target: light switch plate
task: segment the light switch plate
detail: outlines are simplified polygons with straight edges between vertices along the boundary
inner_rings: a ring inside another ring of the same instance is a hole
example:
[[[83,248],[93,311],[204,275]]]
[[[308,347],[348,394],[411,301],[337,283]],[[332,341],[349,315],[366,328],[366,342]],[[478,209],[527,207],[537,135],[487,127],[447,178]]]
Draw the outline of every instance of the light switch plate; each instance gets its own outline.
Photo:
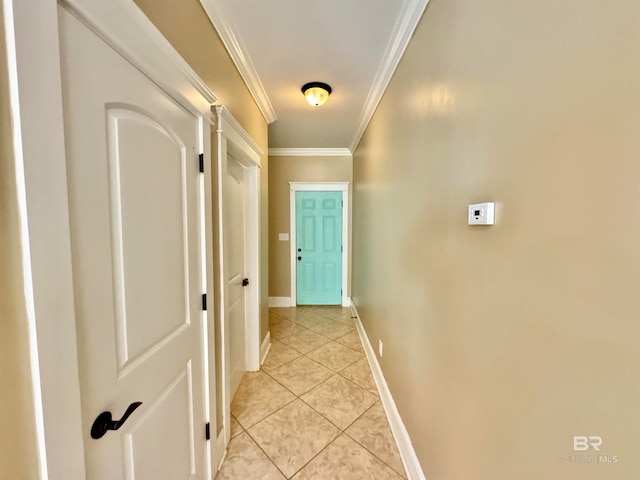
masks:
[[[485,202],[487,203],[472,204],[468,206],[468,225],[494,225],[494,210],[495,212],[494,202]]]
[[[282,241],[289,241],[289,234],[287,233],[279,233],[279,240]]]

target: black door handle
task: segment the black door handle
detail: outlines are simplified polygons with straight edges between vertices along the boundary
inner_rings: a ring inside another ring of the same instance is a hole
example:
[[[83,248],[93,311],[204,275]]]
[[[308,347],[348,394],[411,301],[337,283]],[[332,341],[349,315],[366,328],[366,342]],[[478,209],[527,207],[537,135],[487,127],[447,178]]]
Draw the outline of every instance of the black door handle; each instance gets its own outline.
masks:
[[[95,420],[91,428],[91,437],[94,439],[100,439],[110,430],[118,430],[126,421],[129,417],[143,402],[135,402],[130,404],[126,411],[120,420],[113,421],[111,412],[107,411],[101,413]]]
[[[296,251],[301,252],[301,248],[297,248],[299,249]]]
[[[299,256],[297,257],[298,261],[302,260],[302,258],[303,257]]]
[[[250,279],[246,278],[244,280],[243,278],[242,285],[244,287],[249,285],[249,280]]]

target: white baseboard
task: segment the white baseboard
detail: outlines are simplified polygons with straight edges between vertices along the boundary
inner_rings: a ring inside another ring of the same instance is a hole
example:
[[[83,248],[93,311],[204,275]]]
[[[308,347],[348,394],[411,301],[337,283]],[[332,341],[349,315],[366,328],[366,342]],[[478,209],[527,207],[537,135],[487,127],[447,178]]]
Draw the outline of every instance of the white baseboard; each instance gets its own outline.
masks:
[[[351,302],[351,309],[356,319],[356,324],[365,353],[370,365],[375,382],[395,440],[408,478],[408,480],[426,480],[408,433],[396,406],[383,374],[374,350],[371,345],[365,331],[355,305]]]
[[[291,297],[269,297],[268,302],[268,307],[284,307],[286,308],[290,307],[294,307],[297,305],[293,305]],[[352,301],[350,297],[343,297],[342,302],[342,307],[352,307]]]
[[[292,306],[291,297],[269,297],[268,302],[268,306],[271,307],[290,307]]]
[[[215,474],[221,469],[223,463],[227,456],[228,451],[227,448],[227,436],[230,437],[230,426],[226,432],[222,432],[221,434],[214,438],[215,444],[214,448],[218,451],[222,451],[223,453],[219,461],[215,472],[213,477],[215,478]]]
[[[262,366],[270,349],[271,345],[270,336],[270,332],[267,332],[266,336],[261,345],[260,350],[260,365]]]

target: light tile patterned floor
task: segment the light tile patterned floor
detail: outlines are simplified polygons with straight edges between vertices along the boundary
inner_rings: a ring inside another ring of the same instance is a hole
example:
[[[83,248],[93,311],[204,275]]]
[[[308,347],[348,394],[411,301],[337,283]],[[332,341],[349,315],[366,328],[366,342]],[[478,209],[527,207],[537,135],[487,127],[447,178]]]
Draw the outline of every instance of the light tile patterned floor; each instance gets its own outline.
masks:
[[[382,479],[398,480],[406,477],[357,332],[350,310],[339,307],[321,307],[270,308],[270,326],[272,345],[261,371],[245,374],[231,405],[231,440],[226,458],[215,480],[357,480]]]

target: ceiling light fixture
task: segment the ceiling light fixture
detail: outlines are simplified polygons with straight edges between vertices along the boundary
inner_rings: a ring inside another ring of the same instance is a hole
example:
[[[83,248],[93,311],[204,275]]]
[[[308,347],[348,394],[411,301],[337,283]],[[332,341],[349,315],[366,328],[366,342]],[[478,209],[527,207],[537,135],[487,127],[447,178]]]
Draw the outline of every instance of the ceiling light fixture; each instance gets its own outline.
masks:
[[[327,100],[332,91],[331,87],[328,84],[320,82],[311,82],[302,86],[302,91],[308,103],[313,106],[320,106],[324,104]]]

